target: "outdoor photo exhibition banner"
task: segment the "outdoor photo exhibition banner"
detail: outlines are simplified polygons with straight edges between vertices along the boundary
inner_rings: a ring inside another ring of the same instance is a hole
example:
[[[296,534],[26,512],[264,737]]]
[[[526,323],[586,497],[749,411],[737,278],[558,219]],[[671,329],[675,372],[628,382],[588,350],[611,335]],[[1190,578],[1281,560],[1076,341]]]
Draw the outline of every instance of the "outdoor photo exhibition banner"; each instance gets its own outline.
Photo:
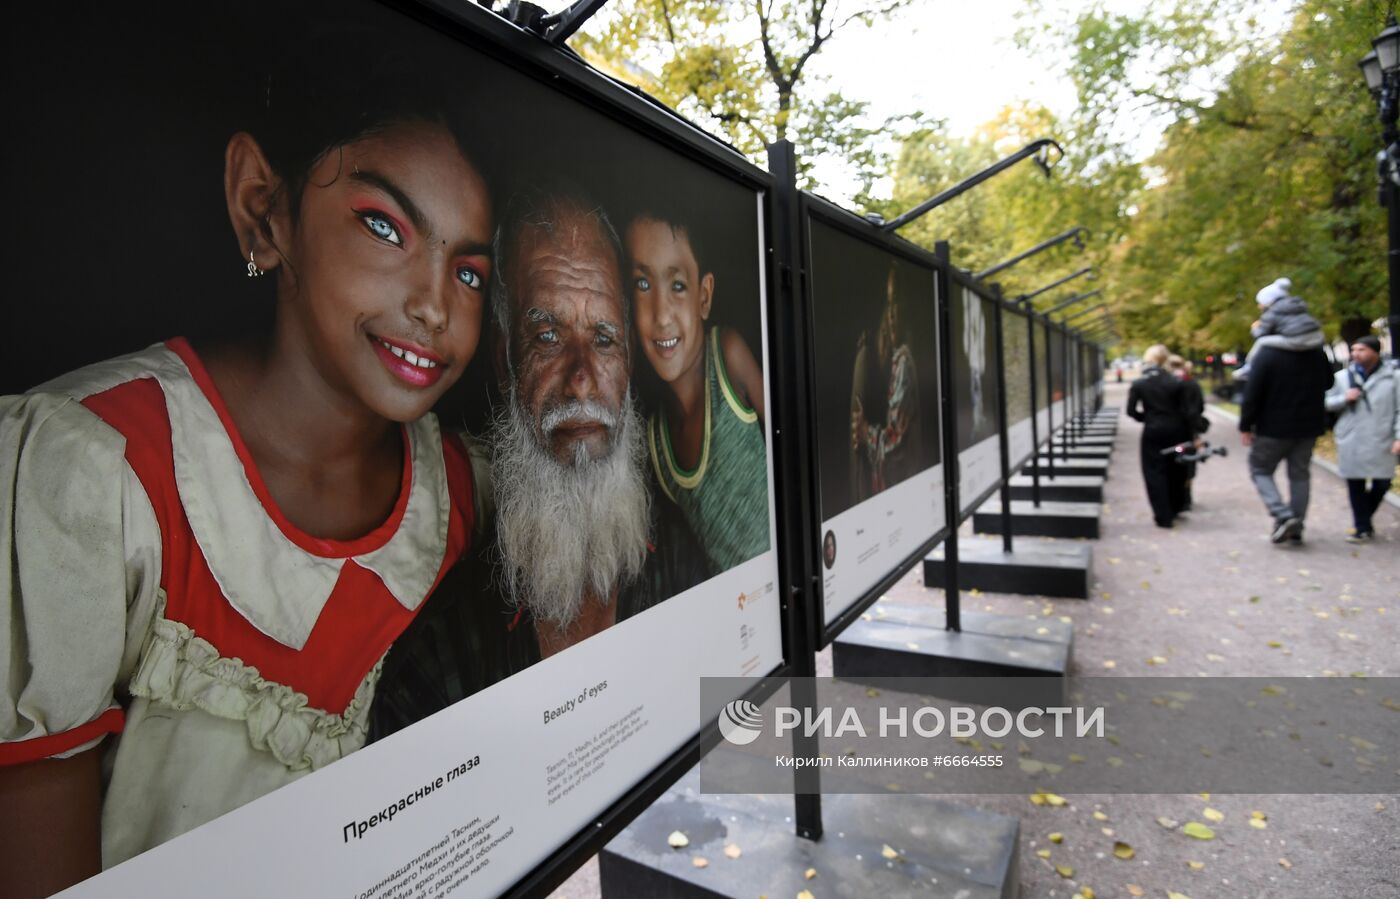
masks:
[[[1048,329],[1044,322],[1038,319],[1032,319],[1032,334],[1034,354],[1034,376],[1036,384],[1035,401],[1038,434],[1043,444],[1049,440],[1049,426],[1051,419],[1050,399],[1051,391],[1047,373]]]
[[[965,286],[956,283],[952,289],[954,300],[950,310],[954,373],[954,405],[957,419],[959,456],[959,496],[963,512],[971,511],[980,495],[1000,479],[1000,458],[995,301],[981,296]]]
[[[1010,309],[1003,309],[1004,368],[1005,372],[1010,470],[1015,471],[1030,457],[1034,449],[1031,417],[1030,372],[1030,333],[1025,316]]]
[[[6,64],[11,154],[6,193],[29,217],[25,252],[6,267],[12,334],[64,334],[60,340],[18,341],[5,356],[2,392],[0,412],[1,547],[0,641],[23,655],[0,669],[0,760],[32,772],[64,755],[102,764],[100,811],[78,825],[101,832],[104,870],[72,895],[178,896],[234,890],[246,896],[498,895],[542,862],[696,735],[698,677],[766,675],[782,663],[769,423],[762,173],[737,159],[728,175],[502,62],[485,37],[451,37],[386,6],[362,0],[294,4],[257,0],[237,8],[157,5],[24,8]],[[886,271],[880,270],[869,301],[879,307]],[[324,484],[300,473],[324,465]]]
[[[819,468],[825,622],[830,622],[944,526],[945,518],[938,420],[938,364],[934,272],[809,216],[811,314],[813,322],[816,382],[813,386]]]
[[[1057,429],[1062,428],[1066,420],[1068,404],[1067,355],[1065,334],[1060,329],[1050,329],[1049,333],[1050,397],[1054,414],[1054,424]]]

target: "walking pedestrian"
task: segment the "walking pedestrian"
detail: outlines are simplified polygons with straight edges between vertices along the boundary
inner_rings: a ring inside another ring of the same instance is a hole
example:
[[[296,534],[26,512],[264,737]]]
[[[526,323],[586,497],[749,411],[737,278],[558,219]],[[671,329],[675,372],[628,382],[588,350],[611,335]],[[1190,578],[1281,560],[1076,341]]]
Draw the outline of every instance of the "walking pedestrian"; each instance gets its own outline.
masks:
[[[1189,398],[1183,383],[1164,369],[1170,353],[1164,345],[1154,345],[1144,352],[1144,370],[1130,387],[1126,414],[1144,425],[1140,446],[1142,473],[1155,524],[1163,528],[1172,528],[1175,517],[1184,509],[1186,469],[1176,461],[1175,454],[1162,452],[1172,447],[1191,441],[1193,436],[1189,415]]]
[[[1333,429],[1338,452],[1338,469],[1347,482],[1354,523],[1346,539],[1351,543],[1365,543],[1374,539],[1373,518],[1394,478],[1400,447],[1400,378],[1392,367],[1382,363],[1379,339],[1368,334],[1357,339],[1350,349],[1351,363],[1337,374],[1325,400],[1327,411],[1339,414]]]
[[[1204,417],[1205,402],[1203,392],[1199,383],[1192,376],[1192,363],[1179,355],[1173,354],[1168,358],[1167,369],[1181,381],[1186,392],[1187,407],[1186,414],[1192,433],[1193,442],[1198,448],[1201,444],[1201,436],[1209,428],[1209,420]],[[1190,511],[1193,506],[1193,483],[1197,468],[1197,462],[1179,463],[1184,470],[1184,479],[1182,512]]]
[[[1252,480],[1274,522],[1269,537],[1276,544],[1302,542],[1310,487],[1310,461],[1316,439],[1327,429],[1323,398],[1332,381],[1331,366],[1320,345],[1305,347],[1259,342],[1251,352],[1239,425],[1242,443],[1249,448],[1248,465]],[[1261,306],[1271,306],[1289,300],[1283,307],[1294,308],[1294,318],[1308,318],[1305,305],[1294,296],[1274,297],[1282,289],[1277,282],[1261,290],[1257,299]],[[1289,500],[1285,503],[1273,478],[1278,465],[1286,460],[1289,485]]]

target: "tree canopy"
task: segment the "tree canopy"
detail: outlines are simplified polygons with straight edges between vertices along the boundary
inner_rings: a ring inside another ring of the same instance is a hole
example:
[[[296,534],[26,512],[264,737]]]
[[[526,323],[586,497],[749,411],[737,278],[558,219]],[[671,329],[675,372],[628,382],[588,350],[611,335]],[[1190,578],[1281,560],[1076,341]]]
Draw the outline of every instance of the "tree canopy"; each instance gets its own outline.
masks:
[[[1029,103],[988,111],[988,121],[971,136],[952,136],[931,110],[912,110],[895,122],[872,122],[867,103],[811,76],[810,61],[845,28],[870,24],[909,0],[618,0],[575,45],[583,54],[638,84],[761,163],[766,143],[786,136],[797,144],[804,188],[821,190],[812,167],[819,158],[840,159],[864,187],[856,196],[858,211],[895,215],[1039,137],[1054,137],[1068,149],[1049,180],[1028,164],[993,179],[900,231],[924,246],[948,238],[956,264],[978,271],[1077,224],[1091,231],[1090,247],[1081,258],[1057,247],[996,276],[1011,296],[1032,291],[1085,264],[1096,267],[1098,284],[1079,280],[1043,296],[1042,308],[1096,286],[1104,288],[1122,332],[1135,344],[1163,341],[1188,352],[1245,348],[1258,287],[1287,275],[1332,336],[1349,317],[1378,318],[1386,312],[1385,217],[1376,201],[1374,156],[1381,143],[1374,106],[1356,66],[1388,11],[1378,0],[1297,0],[1287,18],[1277,18],[1278,0],[1173,0],[1135,16],[1115,12],[1102,0],[1057,17],[1050,0],[1027,0],[1020,44],[1074,81],[1078,108],[1060,115]],[[1163,134],[1160,143],[1144,147],[1142,134]],[[885,198],[871,194],[876,183],[890,186]]]
[[[864,185],[864,191],[888,169],[887,152],[880,139],[901,121],[871,121],[866,100],[850,97],[811,74],[811,61],[845,29],[869,26],[912,0],[621,0],[609,5],[571,44],[586,58],[644,89],[761,164],[766,161],[766,145],[787,138],[799,147],[799,171],[805,188],[817,187],[811,170],[817,159],[842,160],[848,174]]]
[[[1105,279],[1123,329],[1139,343],[1162,341],[1190,351],[1247,347],[1256,290],[1280,276],[1288,276],[1332,337],[1348,317],[1378,318],[1386,311],[1385,221],[1376,200],[1374,155],[1381,143],[1373,104],[1356,65],[1385,20],[1382,5],[1351,0],[1301,0],[1280,34],[1261,29],[1255,4],[1240,0],[1184,0],[1140,18],[1113,14],[1097,5],[1065,26],[1022,36],[1027,45],[1057,46],[1079,91],[1076,129],[1090,137],[1085,148],[1101,162],[1126,159],[1121,135],[1150,116],[1166,124],[1162,143],[1144,162],[1140,186],[1099,184],[1106,193],[1118,194],[1125,217],[1107,265]]]

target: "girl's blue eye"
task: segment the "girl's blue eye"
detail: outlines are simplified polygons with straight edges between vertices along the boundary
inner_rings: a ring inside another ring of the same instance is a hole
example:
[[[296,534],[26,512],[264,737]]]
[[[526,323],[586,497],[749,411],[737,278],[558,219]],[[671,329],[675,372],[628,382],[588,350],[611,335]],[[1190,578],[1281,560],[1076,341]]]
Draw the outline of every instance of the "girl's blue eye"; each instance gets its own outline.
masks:
[[[457,276],[460,282],[470,288],[480,290],[483,283],[482,275],[470,268],[463,267],[457,270]]]
[[[373,235],[397,246],[402,246],[402,240],[391,220],[381,214],[371,212],[362,214],[362,220]]]
[[[642,291],[648,291],[651,285],[648,279],[644,277],[640,277],[636,279],[636,287]]]

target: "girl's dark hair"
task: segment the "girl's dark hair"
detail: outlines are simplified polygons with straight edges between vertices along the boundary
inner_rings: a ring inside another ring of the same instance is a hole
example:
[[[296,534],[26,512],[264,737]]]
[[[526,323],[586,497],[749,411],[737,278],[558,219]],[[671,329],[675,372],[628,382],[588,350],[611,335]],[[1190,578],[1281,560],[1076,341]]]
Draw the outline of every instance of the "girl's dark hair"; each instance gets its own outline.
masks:
[[[350,143],[399,124],[420,123],[441,125],[453,136],[462,155],[475,166],[488,185],[496,183],[482,154],[484,122],[471,122],[465,85],[482,83],[470,70],[470,56],[462,52],[453,65],[448,49],[425,41],[413,43],[364,28],[314,25],[300,30],[301,36],[287,42],[283,58],[270,66],[261,88],[258,120],[251,130],[273,170],[283,182],[291,214],[295,220],[310,171],[326,155]]]

